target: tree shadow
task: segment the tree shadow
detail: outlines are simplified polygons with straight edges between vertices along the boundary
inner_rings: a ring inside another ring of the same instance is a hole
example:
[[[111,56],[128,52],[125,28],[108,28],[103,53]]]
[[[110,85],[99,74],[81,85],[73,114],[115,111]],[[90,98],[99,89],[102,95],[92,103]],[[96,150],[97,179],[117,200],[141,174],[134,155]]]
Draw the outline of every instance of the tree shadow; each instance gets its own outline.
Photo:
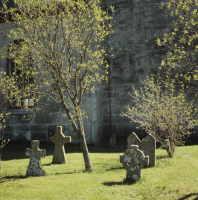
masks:
[[[124,167],[122,165],[121,167],[113,168],[106,169],[106,171],[115,170],[120,169],[124,169]]]
[[[169,158],[169,156],[167,155],[156,155],[156,159],[158,159]]]
[[[27,148],[31,149],[31,145],[30,141],[10,141],[3,149],[2,157],[2,161],[4,161],[16,159],[26,159],[29,157],[25,156],[25,151]],[[40,149],[46,149],[46,156],[50,156],[53,155],[54,149],[54,148],[53,144],[49,144],[41,143],[39,146]]]
[[[49,166],[54,164],[51,163],[47,163],[49,164],[42,164],[42,166]]]
[[[124,180],[120,182],[110,181],[112,182],[107,182],[101,183],[104,185],[108,186],[121,185],[132,185],[136,183],[138,181],[131,181],[124,179]]]
[[[83,172],[79,172],[73,171],[75,172],[71,172],[59,173],[55,173],[55,175],[64,174],[70,174],[81,173]]]
[[[4,161],[16,159],[25,159],[29,158],[25,156],[25,152],[26,148],[27,148],[31,149],[31,145],[30,141],[10,141],[3,149],[2,160]],[[122,147],[118,148],[111,148],[103,146],[103,144],[102,142],[96,145],[88,145],[89,151],[91,153],[122,153],[123,155],[123,149]],[[46,156],[52,156],[54,152],[54,144],[52,143],[46,142],[42,142],[42,140],[39,146],[40,149],[46,149]],[[80,144],[66,144],[65,146],[65,150],[66,154],[73,153],[82,153],[82,151],[79,145]]]
[[[19,179],[25,179],[29,177],[30,176],[23,175],[19,175],[21,176],[8,176],[0,177],[0,183],[6,182],[7,180],[12,179],[18,180]]]
[[[182,197],[177,200],[184,200],[190,198],[192,196],[197,196],[197,197],[194,198],[194,200],[198,200],[198,195],[198,193],[190,193],[192,194],[188,194],[183,197]]]

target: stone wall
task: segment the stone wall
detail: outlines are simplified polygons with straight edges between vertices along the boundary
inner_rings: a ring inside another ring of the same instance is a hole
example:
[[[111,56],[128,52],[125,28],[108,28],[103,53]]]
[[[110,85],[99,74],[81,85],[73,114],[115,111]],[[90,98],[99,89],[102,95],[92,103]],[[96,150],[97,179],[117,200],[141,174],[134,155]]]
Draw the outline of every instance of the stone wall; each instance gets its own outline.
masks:
[[[33,112],[17,109],[9,109],[12,115],[8,116],[7,125],[5,131],[5,139],[18,140],[35,140],[48,141],[51,136],[56,132],[56,126],[62,126],[63,133],[68,136],[72,136],[72,143],[77,143],[78,141],[77,137],[72,128],[67,118],[62,115],[66,113],[65,112],[62,107],[54,103],[53,103],[41,110],[34,117]],[[87,94],[82,103],[82,109],[86,111],[86,114],[83,119],[85,132],[87,143],[95,143],[99,142],[102,138],[103,124],[102,112],[101,103],[101,92],[100,90],[94,93]],[[7,37],[7,35],[12,27],[5,23],[0,23],[0,50],[4,46],[8,46],[13,40]],[[6,71],[7,65],[7,60],[1,58],[1,51],[0,54],[0,71]],[[88,116],[88,118],[85,117]]]
[[[56,126],[62,126],[62,130],[65,135],[72,137],[72,143],[78,143],[77,137],[68,121],[67,117],[62,115],[66,113],[60,106],[53,103],[46,107],[46,108],[41,110],[34,116],[32,112],[18,109],[10,109],[12,114],[8,117],[8,123],[5,129],[5,139],[18,140],[35,140],[48,141],[50,137],[54,134],[56,130]],[[99,142],[102,138],[102,120],[101,113],[97,111],[100,107],[101,103],[97,101],[97,109],[94,109],[96,102],[96,98],[86,98],[83,102],[83,108],[86,112],[86,116],[88,116],[88,120],[85,116],[83,119],[86,138],[88,144],[95,143]]]
[[[164,32],[169,32],[171,29],[171,20],[167,11],[159,9],[160,4],[168,1],[151,0],[153,1],[147,0],[143,1],[139,0],[102,0],[102,8],[105,10],[110,10],[110,6],[114,6],[115,11],[114,18],[114,24],[115,33],[106,39],[106,47],[108,48],[112,47],[114,56],[109,58],[110,69],[109,78],[109,85],[104,90],[102,104],[104,115],[103,121],[104,123],[104,136],[110,138],[110,134],[117,134],[118,137],[126,137],[133,131],[137,133],[139,137],[143,137],[144,134],[142,130],[137,130],[136,128],[137,124],[129,122],[130,121],[126,118],[119,115],[124,111],[124,107],[129,104],[133,106],[133,102],[128,93],[132,91],[132,84],[138,89],[142,86],[142,81],[151,75],[158,73],[158,68],[160,65],[162,57],[165,55],[165,51],[161,47],[157,46],[156,40],[158,37],[162,37]]]

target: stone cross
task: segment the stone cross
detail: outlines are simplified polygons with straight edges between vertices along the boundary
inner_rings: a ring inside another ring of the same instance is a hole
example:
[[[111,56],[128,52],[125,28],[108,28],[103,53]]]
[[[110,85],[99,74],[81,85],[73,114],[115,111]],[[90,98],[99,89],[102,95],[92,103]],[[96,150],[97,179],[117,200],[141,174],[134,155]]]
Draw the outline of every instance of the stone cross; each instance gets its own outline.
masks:
[[[25,152],[25,155],[30,157],[30,160],[28,168],[26,172],[26,176],[40,176],[45,175],[45,172],[41,165],[40,158],[43,157],[43,159],[46,155],[46,150],[44,149],[39,149],[40,140],[33,140],[32,139],[31,144],[32,149],[27,148]]]
[[[122,157],[123,159],[123,164],[126,170],[127,170],[126,179],[134,182],[141,178],[141,170],[145,165],[148,166],[149,164],[149,156],[145,156],[143,152],[140,150],[139,150],[137,145],[132,145],[128,148],[130,149],[127,149]]]
[[[156,141],[154,137],[150,134],[149,134],[141,141],[138,137],[133,131],[127,139],[127,148],[129,148],[131,144],[132,145],[138,145],[140,150],[142,150],[144,154],[149,156],[149,166],[155,166],[156,160]]]
[[[56,132],[51,138],[52,141],[55,145],[53,157],[52,164],[58,164],[67,163],[67,161],[65,153],[64,144],[67,143],[71,142],[71,136],[65,136],[62,132],[62,126],[57,126],[56,128]]]

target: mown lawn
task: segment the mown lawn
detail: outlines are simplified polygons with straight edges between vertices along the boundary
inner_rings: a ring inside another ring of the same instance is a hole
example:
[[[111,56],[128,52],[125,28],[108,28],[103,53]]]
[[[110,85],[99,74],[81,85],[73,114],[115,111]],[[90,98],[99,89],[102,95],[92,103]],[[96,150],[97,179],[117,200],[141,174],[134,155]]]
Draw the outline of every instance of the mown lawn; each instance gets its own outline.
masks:
[[[41,144],[40,148],[46,148],[47,152],[47,156],[41,159],[42,166],[46,172],[46,176],[38,177],[25,177],[26,171],[30,159],[24,157],[25,148],[30,147],[30,144],[21,144],[9,143],[3,151],[3,155],[2,170],[0,170],[0,199],[87,199],[98,199],[102,200],[107,199],[161,199],[165,200],[170,199],[198,199],[198,145],[186,146],[176,148],[176,155],[173,159],[168,158],[165,150],[160,148],[156,150],[156,166],[151,168],[144,168],[142,171],[142,179],[133,184],[125,182],[126,171],[119,162],[119,155],[125,151],[125,148],[108,148],[104,145],[89,146],[90,155],[94,170],[93,173],[84,172],[84,164],[82,155],[79,146],[66,145],[66,152],[68,164],[58,165],[52,165],[53,144]]]

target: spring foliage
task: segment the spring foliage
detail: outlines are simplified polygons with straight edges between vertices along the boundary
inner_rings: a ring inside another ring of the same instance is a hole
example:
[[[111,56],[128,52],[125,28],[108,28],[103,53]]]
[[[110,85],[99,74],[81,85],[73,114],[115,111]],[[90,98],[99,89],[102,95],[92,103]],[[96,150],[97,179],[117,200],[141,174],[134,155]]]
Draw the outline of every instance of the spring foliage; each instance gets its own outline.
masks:
[[[11,24],[15,27],[10,33],[9,37],[11,37],[16,41],[20,41],[20,49],[14,41],[9,47],[9,57],[14,59],[19,69],[23,70],[26,76],[34,78],[34,83],[29,84],[27,88],[33,92],[35,101],[37,101],[44,96],[52,100],[63,107],[72,127],[77,135],[83,152],[86,166],[86,170],[92,170],[85,139],[81,108],[80,107],[84,97],[87,92],[96,90],[96,85],[107,79],[106,77],[108,65],[104,60],[106,54],[105,49],[100,46],[105,37],[113,32],[111,29],[111,24],[112,16],[109,16],[107,12],[102,11],[99,0],[91,1],[75,0],[53,0],[44,2],[41,0],[34,1],[22,0],[15,0],[17,7],[7,10],[7,22]],[[7,56],[7,47],[5,47],[5,56]]]
[[[167,49],[167,54],[165,59],[161,63],[162,68],[172,77],[177,79],[181,83],[190,86],[190,89],[197,88],[198,72],[197,66],[198,38],[198,0],[172,0],[165,5],[162,4],[161,8],[168,9],[170,16],[173,20],[172,21],[172,25],[173,29],[169,33],[165,33],[163,39],[157,39],[158,46],[165,46]]]
[[[175,145],[181,145],[183,139],[191,133],[189,130],[194,128],[197,124],[198,120],[197,115],[198,109],[193,107],[193,101],[188,102],[184,93],[182,89],[179,91],[176,90],[174,80],[166,79],[166,81],[158,80],[155,84],[153,76],[149,81],[148,77],[147,80],[143,81],[144,87],[139,91],[133,87],[133,93],[129,95],[133,98],[134,103],[132,107],[128,105],[125,109],[125,111],[122,115],[127,117],[131,120],[140,124],[139,128],[144,128],[146,132],[151,134],[155,137],[157,141],[161,143],[162,147],[166,148],[169,156],[173,158],[175,147],[174,149]],[[167,139],[169,142],[168,144]]]
[[[9,94],[9,90],[11,86],[11,81],[6,78],[6,73],[2,72],[0,72],[0,169],[2,168],[1,159],[2,155],[2,151],[5,146],[10,140],[11,139],[5,140],[4,137],[4,130],[6,126],[6,121],[10,112],[8,110],[8,104],[9,100],[8,96],[10,96]]]

